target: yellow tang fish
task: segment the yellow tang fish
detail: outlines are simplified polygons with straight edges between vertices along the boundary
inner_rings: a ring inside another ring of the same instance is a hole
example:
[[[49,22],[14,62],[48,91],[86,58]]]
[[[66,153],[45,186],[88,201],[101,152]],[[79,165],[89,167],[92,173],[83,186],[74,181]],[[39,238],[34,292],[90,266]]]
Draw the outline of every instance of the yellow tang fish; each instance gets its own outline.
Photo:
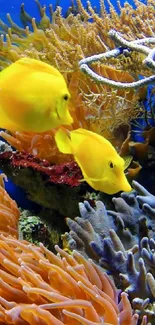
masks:
[[[108,194],[114,194],[120,191],[131,191],[131,187],[126,178],[124,171],[124,159],[119,156],[115,149],[110,142],[103,137],[93,132],[81,128],[70,132],[68,135],[61,129],[58,130],[55,135],[55,140],[58,148],[62,153],[69,154],[73,154],[75,159],[81,170],[85,181],[93,188],[100,191],[104,192]]]
[[[19,130],[29,132],[45,132],[61,125],[70,125],[73,121],[68,109],[68,102],[70,95],[65,81],[61,73],[56,68],[38,60],[24,57],[18,60],[0,72],[0,127],[13,131]]]

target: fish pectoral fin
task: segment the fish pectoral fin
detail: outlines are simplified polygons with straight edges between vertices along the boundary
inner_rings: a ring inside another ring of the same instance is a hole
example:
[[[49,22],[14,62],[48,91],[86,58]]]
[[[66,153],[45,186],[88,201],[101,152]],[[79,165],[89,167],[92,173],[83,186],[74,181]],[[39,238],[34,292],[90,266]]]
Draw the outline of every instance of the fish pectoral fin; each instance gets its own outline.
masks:
[[[84,182],[84,181],[88,182],[88,180],[92,182],[105,181],[106,181],[107,178],[103,177],[105,178],[96,178],[87,177],[80,179],[79,182]]]
[[[82,183],[82,182],[86,181],[88,181],[84,178],[77,180]]]
[[[55,140],[58,148],[60,152],[64,153],[65,154],[72,154],[72,151],[71,140],[67,134],[61,129],[60,129],[56,132],[55,136]]]

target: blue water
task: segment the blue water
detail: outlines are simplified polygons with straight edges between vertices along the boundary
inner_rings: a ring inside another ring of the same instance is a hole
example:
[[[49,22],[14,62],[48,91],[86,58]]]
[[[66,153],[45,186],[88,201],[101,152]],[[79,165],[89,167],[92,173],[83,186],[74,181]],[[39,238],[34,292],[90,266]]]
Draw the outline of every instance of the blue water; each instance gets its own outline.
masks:
[[[16,23],[21,24],[20,21],[19,15],[20,7],[21,3],[24,2],[26,11],[28,11],[28,13],[34,17],[39,18],[39,16],[35,0],[24,0],[26,1],[18,0],[0,0],[0,10],[1,8],[0,14],[0,18],[4,20],[6,23],[6,13],[10,13],[12,18]],[[67,10],[68,8],[71,4],[71,0],[60,0],[59,3],[61,6],[63,10],[63,15]],[[40,1],[41,5],[45,5],[48,7],[49,4],[52,4],[54,9],[55,3],[56,5],[56,0],[42,0]],[[99,9],[99,0],[92,0],[90,1],[93,7],[96,6],[97,9]],[[116,11],[117,9],[117,1],[113,0],[112,2],[116,7]],[[130,0],[128,2],[132,5],[134,6],[134,1]],[[83,0],[82,2],[85,7],[87,2],[87,1]],[[121,0],[121,4],[123,5],[125,1]],[[108,5],[106,2],[106,6],[108,10]],[[73,2],[76,3],[76,1]],[[144,2],[146,1],[141,1]]]
[[[0,0],[0,19],[7,23],[6,14],[10,12],[12,18],[14,22],[21,26],[20,17],[20,6],[22,2],[22,0]],[[6,189],[9,193],[13,199],[15,199],[18,205],[24,208],[34,209],[38,210],[38,206],[34,204],[28,200],[26,194],[22,189],[17,186],[16,186],[10,181],[6,183]],[[28,12],[31,16],[36,18],[37,21],[40,18],[37,6],[35,2],[35,0],[25,0],[24,3],[26,12]],[[63,9],[63,13],[64,15],[67,11],[68,7],[72,4],[70,0],[60,0],[59,3]],[[51,4],[55,7],[56,1],[54,0],[41,0],[40,2],[42,6],[45,5],[47,6],[47,14],[48,12],[48,5]],[[97,10],[99,10],[99,0],[91,0],[91,2],[92,6],[96,6]],[[118,12],[117,2],[116,0],[111,0],[112,3],[115,7]],[[130,0],[128,1],[134,8],[134,1]],[[139,135],[138,133],[137,140],[142,140],[140,133]],[[86,5],[86,0],[81,1],[85,7]],[[125,1],[121,0],[121,5],[123,5]],[[106,3],[107,12],[108,10],[108,4]],[[141,2],[145,3],[145,1],[144,0]],[[149,89],[148,91],[148,97],[149,95]],[[76,1],[73,2],[76,3]]]
[[[36,212],[36,213],[40,211],[41,207],[35,203],[31,201],[27,198],[27,195],[23,189],[18,186],[17,186],[10,180],[7,181],[9,182],[5,182],[5,188],[7,192],[8,192],[12,199],[16,201],[18,206],[23,208],[24,209],[28,209],[28,210]]]

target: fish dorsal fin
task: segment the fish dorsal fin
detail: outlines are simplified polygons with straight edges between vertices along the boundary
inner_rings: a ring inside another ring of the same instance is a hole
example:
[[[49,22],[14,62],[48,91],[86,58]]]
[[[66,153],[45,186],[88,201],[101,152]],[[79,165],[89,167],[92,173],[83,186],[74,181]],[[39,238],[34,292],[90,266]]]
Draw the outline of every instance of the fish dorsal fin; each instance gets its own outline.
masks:
[[[36,59],[33,59],[26,57],[20,59],[13,64],[15,64],[23,66],[28,69],[35,70],[40,72],[44,72],[50,74],[51,74],[57,77],[62,77],[61,73],[55,68],[52,66],[48,64]]]
[[[101,136],[98,134],[92,131],[81,128],[80,128],[71,132],[71,139],[73,138],[75,143],[75,139],[77,144],[78,144],[84,140],[85,138],[85,141],[88,137],[89,141],[91,141],[92,145],[94,144],[94,146],[106,146],[106,148],[107,154],[111,154],[114,153],[114,155],[116,151],[115,149],[112,145],[105,137]]]
[[[74,133],[79,136],[79,135],[83,137],[87,137],[91,138],[92,136],[92,138],[98,140],[96,141],[101,141],[101,139],[107,143],[109,143],[108,139],[107,141],[104,137],[102,137],[96,133],[92,131],[81,128],[79,128],[73,131],[72,132],[73,135]]]

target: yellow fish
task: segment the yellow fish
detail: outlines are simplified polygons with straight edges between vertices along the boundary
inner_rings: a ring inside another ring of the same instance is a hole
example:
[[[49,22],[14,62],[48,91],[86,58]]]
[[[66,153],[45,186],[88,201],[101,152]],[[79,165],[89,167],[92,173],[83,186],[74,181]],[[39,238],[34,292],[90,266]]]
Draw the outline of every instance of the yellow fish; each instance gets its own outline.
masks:
[[[45,132],[61,125],[70,125],[73,121],[68,109],[68,103],[70,96],[66,83],[61,73],[55,68],[41,61],[25,57],[18,60],[0,72],[0,127],[13,131],[19,130],[29,132]]]
[[[120,191],[131,191],[131,187],[126,178],[124,171],[124,159],[119,156],[115,149],[110,142],[103,137],[93,132],[81,128],[70,132],[67,134],[61,129],[58,130],[55,135],[55,140],[58,148],[62,153],[69,154],[73,154],[75,159],[81,170],[85,181],[93,188],[100,191],[104,192],[108,194],[114,194]]]

